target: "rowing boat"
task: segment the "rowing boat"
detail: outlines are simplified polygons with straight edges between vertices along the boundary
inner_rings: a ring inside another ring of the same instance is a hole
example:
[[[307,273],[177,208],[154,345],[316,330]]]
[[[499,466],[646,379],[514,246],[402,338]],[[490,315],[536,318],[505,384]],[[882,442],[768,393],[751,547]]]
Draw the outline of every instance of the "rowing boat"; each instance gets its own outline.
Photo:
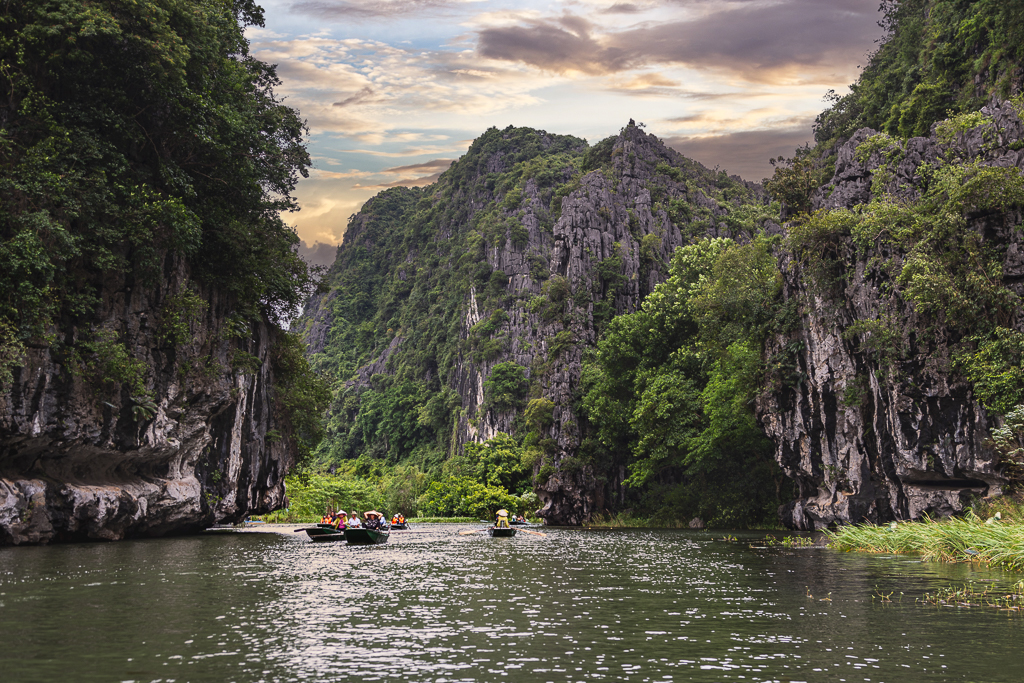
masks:
[[[344,536],[349,544],[369,545],[386,543],[389,536],[389,531],[383,529],[377,530],[362,528],[348,528],[344,530]]]
[[[518,530],[514,528],[499,528],[494,527],[486,529],[491,537],[514,537]]]
[[[343,530],[336,529],[328,525],[316,525],[318,526],[305,529],[305,532],[313,542],[328,542],[344,540],[345,534]]]

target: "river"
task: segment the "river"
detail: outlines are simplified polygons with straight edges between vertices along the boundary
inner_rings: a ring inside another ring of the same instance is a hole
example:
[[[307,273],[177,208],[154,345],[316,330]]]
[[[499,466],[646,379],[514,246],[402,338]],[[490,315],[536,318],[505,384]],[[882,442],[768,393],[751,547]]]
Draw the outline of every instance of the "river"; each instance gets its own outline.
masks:
[[[975,581],[1006,589],[1019,575],[966,566],[926,563],[914,558],[763,546],[764,533],[734,532],[739,540],[725,541],[719,531],[545,529],[546,537],[521,534],[511,540],[458,534],[459,526],[425,525],[410,532],[394,532],[387,545],[366,547],[309,543],[303,533],[236,533],[112,543],[0,549],[0,680],[9,683],[36,681],[339,681],[538,681],[1022,681],[1022,616],[993,609],[935,607],[914,601],[924,593],[952,582]]]

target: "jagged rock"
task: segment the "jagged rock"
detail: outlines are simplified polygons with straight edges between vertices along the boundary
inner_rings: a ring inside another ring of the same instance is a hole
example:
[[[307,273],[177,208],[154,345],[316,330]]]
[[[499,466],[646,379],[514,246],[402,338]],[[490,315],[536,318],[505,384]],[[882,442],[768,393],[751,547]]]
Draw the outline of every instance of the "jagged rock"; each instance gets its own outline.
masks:
[[[539,395],[554,402],[553,422],[539,436],[553,445],[549,458],[555,474],[535,487],[543,507],[537,512],[551,524],[579,525],[620,495],[627,470],[617,464],[608,472],[594,472],[592,467],[574,459],[581,442],[581,419],[576,410],[584,350],[596,342],[595,306],[607,301],[615,315],[634,311],[657,284],[664,280],[673,250],[689,241],[692,219],[672,221],[666,208],[673,200],[704,208],[710,219],[691,229],[702,235],[736,237],[722,219],[729,211],[709,195],[719,179],[715,173],[684,157],[631,122],[607,149],[611,163],[579,177],[579,187],[561,199],[557,220],[552,220],[550,202],[532,179],[524,183],[519,203],[501,208],[500,220],[517,220],[526,231],[525,242],[507,238],[486,244],[485,259],[491,272],[501,271],[507,279],[504,294],[517,304],[505,308],[508,317],[497,334],[507,337],[507,347],[491,360],[478,360],[465,351],[473,327],[491,315],[476,287],[467,287],[458,333],[463,342],[448,384],[458,393],[463,411],[455,428],[454,447],[515,431],[516,410],[484,409],[484,383],[495,365],[511,360],[525,368]],[[459,219],[438,224],[430,240],[439,243],[471,228],[477,213],[505,203],[486,174],[509,171],[516,149],[499,149],[483,159],[472,156],[457,161],[445,175],[461,174],[457,192]],[[403,224],[397,208],[385,212],[377,224],[366,210],[352,219],[333,271],[357,265],[356,256],[380,245],[385,224]],[[333,318],[331,294],[312,300],[302,319],[313,356],[325,351]],[[357,371],[354,387],[368,389],[374,374],[395,373],[402,353],[413,353],[404,341],[400,351],[378,344],[375,360]],[[565,277],[570,293],[547,315],[524,304],[541,295],[545,279]],[[615,256],[621,257],[621,285],[614,291],[600,280],[599,264]],[[412,253],[389,251],[379,269],[389,269],[399,281]],[[729,185],[748,196],[764,198],[761,187],[732,178]],[[548,150],[556,138],[536,130],[531,143]],[[510,141],[523,130],[510,129],[487,133]],[[407,201],[405,212],[412,212],[418,197],[403,199],[396,192],[392,202]],[[554,349],[554,341],[568,336],[572,341]],[[543,276],[536,276],[537,262],[543,264]]]
[[[193,338],[180,347],[169,346],[158,334],[162,306],[189,280],[186,265],[168,255],[163,280],[153,288],[110,278],[102,290],[102,301],[90,325],[72,328],[68,342],[90,335],[90,328],[116,331],[132,356],[147,363],[146,386],[152,395],[156,413],[136,418],[133,400],[126,388],[114,390],[82,369],[58,344],[29,350],[23,367],[15,371],[13,385],[0,395],[0,545],[85,540],[108,540],[194,531],[218,522],[235,522],[248,515],[280,508],[285,504],[284,475],[294,457],[284,441],[267,438],[274,425],[270,387],[273,380],[268,355],[275,341],[272,327],[255,324],[241,340],[225,329],[232,303],[212,288],[199,292],[209,305],[203,321],[195,326]],[[243,350],[261,361],[258,371],[243,373],[231,369],[233,351]]]
[[[961,511],[972,496],[1000,494],[1004,479],[998,472],[996,457],[986,444],[992,424],[967,381],[951,370],[949,330],[938,329],[927,347],[918,339],[919,316],[906,302],[893,310],[893,299],[883,296],[888,279],[868,262],[899,256],[893,253],[868,251],[854,262],[840,299],[824,299],[809,288],[807,273],[787,255],[781,264],[785,277],[783,297],[805,303],[799,331],[769,340],[769,354],[797,347],[796,368],[803,378],[795,387],[777,387],[758,398],[757,410],[763,427],[776,446],[776,459],[799,486],[799,499],[779,510],[783,522],[793,529],[817,529],[837,523],[917,518],[924,514],[947,515]],[[1024,137],[1024,127],[1011,103],[995,103],[983,110],[995,123],[958,133],[952,143],[943,143],[935,136],[908,140],[905,153],[885,187],[888,192],[911,200],[919,195],[921,165],[949,155],[990,165],[1021,165],[1022,155],[1008,146]],[[883,162],[877,152],[863,164],[855,159],[856,147],[876,133],[862,128],[838,151],[835,178],[814,197],[815,208],[850,208],[871,198],[871,171]],[[843,334],[855,321],[873,319],[883,310],[901,322],[905,353],[896,378],[887,376],[876,357],[860,348],[856,336]],[[1018,215],[1007,216],[973,216],[970,226],[986,239],[1007,247],[1004,266],[1007,285],[1019,292],[1024,263]],[[1024,330],[1020,314],[1014,324]]]

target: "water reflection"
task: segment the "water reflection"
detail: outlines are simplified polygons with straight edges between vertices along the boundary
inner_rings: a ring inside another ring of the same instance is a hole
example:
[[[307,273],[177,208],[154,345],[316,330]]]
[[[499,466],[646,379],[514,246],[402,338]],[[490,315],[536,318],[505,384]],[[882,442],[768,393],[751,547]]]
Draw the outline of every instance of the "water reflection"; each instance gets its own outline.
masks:
[[[549,530],[546,539],[522,535],[509,539],[457,535],[458,528],[438,525],[394,535],[386,546],[362,547],[308,543],[303,535],[241,534],[95,545],[0,550],[0,661],[4,681],[53,681],[69,677],[86,681],[284,681],[289,680],[402,681],[880,681],[1019,680],[1021,617],[992,610],[959,610],[914,604],[923,592],[953,581],[991,581],[1004,588],[1019,577],[965,566],[922,563],[911,558],[845,554],[819,549],[750,548],[754,534],[726,543],[711,533],[638,530],[609,531]],[[892,594],[893,602],[879,603],[878,594]]]

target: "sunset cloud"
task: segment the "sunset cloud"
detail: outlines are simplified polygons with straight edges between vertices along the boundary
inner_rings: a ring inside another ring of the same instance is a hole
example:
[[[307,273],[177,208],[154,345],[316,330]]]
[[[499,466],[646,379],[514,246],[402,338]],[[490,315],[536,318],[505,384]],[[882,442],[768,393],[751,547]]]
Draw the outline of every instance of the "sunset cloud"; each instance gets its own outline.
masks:
[[[261,0],[267,26],[247,29],[253,56],[275,65],[282,82],[276,93],[307,122],[315,168],[295,193],[302,210],[290,215],[305,243],[338,244],[351,216],[371,196],[388,187],[425,185],[435,181],[488,127],[525,126],[586,138],[592,143],[617,132],[630,118],[648,123],[647,129],[687,156],[755,181],[771,173],[768,158],[786,154],[812,138],[811,125],[827,89],[845,90],[879,37],[877,0]]]

